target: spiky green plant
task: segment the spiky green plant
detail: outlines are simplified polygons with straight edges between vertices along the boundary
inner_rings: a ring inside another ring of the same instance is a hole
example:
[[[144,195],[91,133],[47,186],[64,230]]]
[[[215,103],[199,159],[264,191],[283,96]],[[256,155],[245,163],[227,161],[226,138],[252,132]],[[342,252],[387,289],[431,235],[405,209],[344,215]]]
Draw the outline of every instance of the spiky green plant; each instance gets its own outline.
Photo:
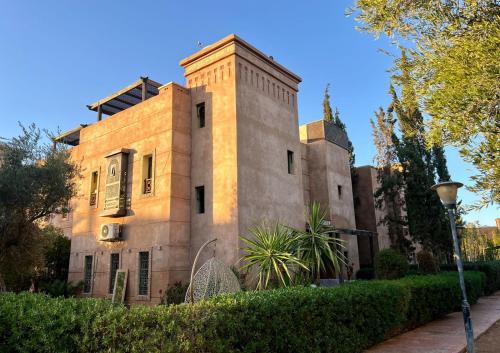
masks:
[[[240,237],[247,246],[244,250],[245,254],[243,258],[245,263],[241,269],[246,269],[255,268],[257,277],[257,289],[267,289],[272,282],[282,286],[288,286],[293,281],[293,273],[299,268],[308,271],[307,265],[296,256],[295,251],[297,247],[297,236],[293,234],[291,229],[279,223],[270,224],[264,222],[249,229],[252,238]]]
[[[309,227],[305,230],[297,229],[292,230],[297,236],[297,254],[300,260],[304,262],[309,269],[309,274],[312,279],[319,281],[321,271],[325,271],[328,269],[334,269],[338,274],[341,270],[341,265],[346,263],[343,253],[344,245],[344,241],[338,237],[334,227],[330,225],[326,222],[326,210],[321,210],[320,203],[313,203],[310,207],[307,219]]]

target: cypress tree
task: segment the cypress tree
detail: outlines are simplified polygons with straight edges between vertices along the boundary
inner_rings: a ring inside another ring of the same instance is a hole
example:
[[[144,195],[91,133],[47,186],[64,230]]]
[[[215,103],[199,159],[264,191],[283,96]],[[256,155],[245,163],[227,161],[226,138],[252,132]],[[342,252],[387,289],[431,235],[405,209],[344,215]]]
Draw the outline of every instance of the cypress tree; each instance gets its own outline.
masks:
[[[331,110],[330,101],[329,88],[330,84],[328,83],[326,86],[324,93],[323,106],[323,119],[326,121],[332,121],[333,119],[332,108]]]

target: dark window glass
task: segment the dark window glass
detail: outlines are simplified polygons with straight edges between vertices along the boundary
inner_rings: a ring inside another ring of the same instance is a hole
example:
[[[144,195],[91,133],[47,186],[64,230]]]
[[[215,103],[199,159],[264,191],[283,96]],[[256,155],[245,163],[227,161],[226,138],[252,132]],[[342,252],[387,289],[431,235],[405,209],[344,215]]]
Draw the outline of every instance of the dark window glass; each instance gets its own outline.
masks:
[[[115,253],[110,255],[110,267],[109,284],[109,288],[108,292],[111,294],[113,293],[115,280],[116,276],[116,273],[119,267],[119,254]]]
[[[195,187],[196,201],[196,207],[197,213],[199,213],[201,214],[205,212],[205,201],[204,186],[197,186],[199,187]]]
[[[294,172],[294,152],[289,150],[287,152],[288,168],[288,172],[289,174],[293,174]]]
[[[338,185],[338,196],[340,200],[342,197],[342,186],[340,185]]]
[[[204,102],[196,105],[197,115],[199,126],[201,128],[205,127],[205,104]]]
[[[149,252],[140,252],[139,255],[139,295],[148,295],[149,279]]]
[[[90,256],[85,256],[84,269],[84,283],[83,292],[86,293],[90,293],[91,289],[92,273],[92,269],[93,257],[89,255]]]

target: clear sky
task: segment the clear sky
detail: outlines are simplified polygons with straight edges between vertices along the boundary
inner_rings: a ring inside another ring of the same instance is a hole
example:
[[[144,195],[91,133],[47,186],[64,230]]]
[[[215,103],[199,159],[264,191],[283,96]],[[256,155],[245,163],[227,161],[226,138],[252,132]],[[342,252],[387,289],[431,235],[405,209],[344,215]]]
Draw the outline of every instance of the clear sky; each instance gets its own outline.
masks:
[[[159,1],[148,0],[136,1],[62,1],[44,0],[20,1],[0,0],[0,130],[0,136],[8,138],[19,134],[18,121],[27,124],[34,122],[40,127],[55,131],[59,128],[64,131],[95,120],[95,113],[88,110],[85,106],[133,82],[143,75],[162,83],[173,81],[184,84],[183,71],[179,65],[180,60],[196,51],[199,40],[204,46],[234,32],[303,78],[298,98],[300,123],[321,119],[323,92],[326,84],[331,82],[332,107],[338,107],[355,148],[357,166],[371,164],[375,153],[369,120],[380,105],[386,107],[390,100],[388,95],[389,77],[387,70],[391,67],[392,59],[378,50],[382,48],[394,51],[385,38],[376,40],[369,35],[355,31],[355,20],[344,16],[345,9],[355,0],[317,1]],[[471,166],[464,163],[455,151],[448,149],[447,154],[452,179],[468,183],[473,170]],[[494,219],[499,216],[499,209],[492,207],[465,216],[468,221],[478,221],[484,225],[494,225]],[[462,189],[459,195],[465,203],[475,201],[474,195]]]

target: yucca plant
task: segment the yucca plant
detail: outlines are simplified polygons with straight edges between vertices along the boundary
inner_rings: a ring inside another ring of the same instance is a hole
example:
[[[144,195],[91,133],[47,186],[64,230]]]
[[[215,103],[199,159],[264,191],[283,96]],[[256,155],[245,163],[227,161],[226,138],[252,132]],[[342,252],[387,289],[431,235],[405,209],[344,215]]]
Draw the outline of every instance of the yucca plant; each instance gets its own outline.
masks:
[[[341,270],[341,265],[346,263],[343,253],[344,245],[344,241],[338,237],[333,226],[327,224],[326,219],[326,211],[322,211],[319,203],[314,203],[310,206],[310,210],[307,218],[308,226],[307,230],[293,229],[293,231],[297,236],[297,254],[299,258],[309,269],[310,278],[319,281],[321,272],[330,269],[334,269],[338,274]]]
[[[267,289],[271,283],[283,286],[289,285],[293,279],[293,273],[299,268],[307,271],[308,269],[304,262],[299,259],[294,252],[297,247],[297,237],[291,229],[279,223],[271,224],[264,223],[248,229],[253,238],[240,237],[247,246],[244,250],[245,252],[243,259],[245,263],[242,269],[246,269],[255,268],[257,276],[257,289]]]

